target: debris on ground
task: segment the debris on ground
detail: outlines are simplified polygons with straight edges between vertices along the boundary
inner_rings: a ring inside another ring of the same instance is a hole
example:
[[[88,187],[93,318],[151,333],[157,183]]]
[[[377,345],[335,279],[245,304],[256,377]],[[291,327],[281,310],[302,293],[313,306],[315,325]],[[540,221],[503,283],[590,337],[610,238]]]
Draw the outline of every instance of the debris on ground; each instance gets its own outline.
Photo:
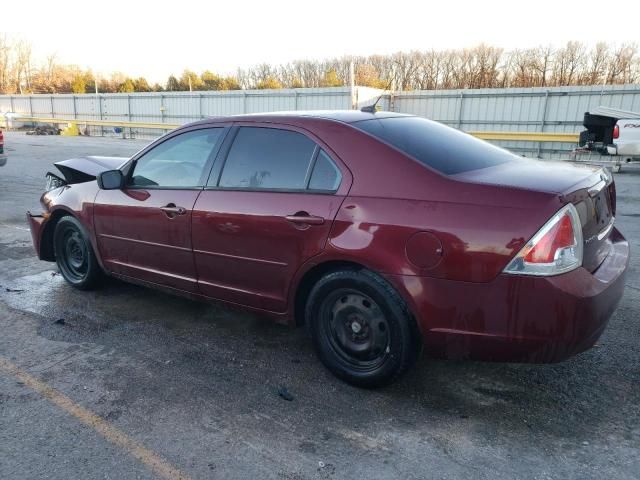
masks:
[[[287,401],[293,401],[294,397],[288,390],[285,386],[280,386],[278,390],[278,395],[282,398]]]
[[[14,293],[18,293],[26,291],[23,289],[15,289],[7,287],[5,287],[5,291],[7,292]]]
[[[62,130],[52,125],[39,125],[32,130],[28,130],[25,135],[59,135]]]
[[[326,463],[322,461],[319,461],[317,471],[321,473],[322,478],[331,478],[335,473],[336,469],[334,465],[330,463]]]

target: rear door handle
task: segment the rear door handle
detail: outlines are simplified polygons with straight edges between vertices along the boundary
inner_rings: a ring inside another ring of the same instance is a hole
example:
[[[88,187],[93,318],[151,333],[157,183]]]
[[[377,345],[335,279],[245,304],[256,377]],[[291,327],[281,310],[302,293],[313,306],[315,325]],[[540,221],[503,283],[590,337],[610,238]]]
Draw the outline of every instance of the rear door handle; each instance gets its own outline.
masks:
[[[159,208],[161,209],[161,210],[171,218],[172,218],[178,215],[184,215],[188,212],[187,211],[184,207],[177,206],[173,203],[170,203],[165,206]]]
[[[320,225],[324,224],[325,220],[323,217],[306,214],[302,212],[298,212],[297,214],[291,215],[286,216],[285,219],[290,222],[300,224],[316,225]]]

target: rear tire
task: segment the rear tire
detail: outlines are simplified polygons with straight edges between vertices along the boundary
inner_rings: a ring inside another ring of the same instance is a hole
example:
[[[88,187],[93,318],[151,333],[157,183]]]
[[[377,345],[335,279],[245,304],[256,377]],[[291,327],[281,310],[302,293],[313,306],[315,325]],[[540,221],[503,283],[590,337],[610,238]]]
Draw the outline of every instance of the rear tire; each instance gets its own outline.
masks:
[[[56,261],[60,271],[65,280],[74,287],[83,290],[93,289],[99,282],[103,275],[85,229],[77,219],[71,216],[65,216],[58,221],[55,228],[53,241]]]
[[[415,363],[421,348],[420,336],[414,320],[402,298],[383,278],[368,270],[343,270],[330,273],[321,278],[309,293],[305,313],[317,353],[323,364],[336,376],[353,385],[368,388],[379,387],[393,382]]]

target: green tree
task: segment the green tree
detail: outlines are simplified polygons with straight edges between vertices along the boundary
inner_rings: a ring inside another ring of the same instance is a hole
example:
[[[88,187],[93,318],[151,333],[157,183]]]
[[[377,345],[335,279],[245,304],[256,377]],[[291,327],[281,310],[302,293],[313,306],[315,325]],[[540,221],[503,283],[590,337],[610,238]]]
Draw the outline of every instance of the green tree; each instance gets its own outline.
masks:
[[[144,77],[140,77],[133,81],[135,91],[138,92],[148,92],[152,91],[152,89],[149,85],[147,81]]]
[[[359,86],[365,86],[384,89],[388,86],[388,81],[385,81],[379,78],[378,72],[374,66],[367,64],[361,64],[356,67],[355,72],[355,84]]]
[[[96,87],[96,78],[94,74],[91,70],[88,70],[83,73],[85,81],[85,93],[95,93]],[[98,87],[101,87],[100,81],[98,79]],[[102,91],[102,89],[99,90]]]
[[[80,73],[79,73],[74,76],[74,77],[71,84],[71,89],[73,93],[85,93],[86,91],[86,79],[84,75]]]
[[[226,77],[223,79],[224,81],[225,90],[240,90],[241,86],[237,78],[233,77],[229,76],[231,77]]]
[[[189,70],[185,70],[182,75],[180,79],[179,84],[180,90],[184,91],[197,90],[201,90],[204,88],[204,84],[198,75],[194,72]]]
[[[334,69],[329,69],[325,74],[323,78],[320,83],[320,87],[334,87],[343,86],[343,82],[338,78],[337,71]]]
[[[164,87],[160,84],[159,83],[155,83],[152,88],[152,91],[157,92],[159,92],[164,91]]]
[[[291,83],[290,88],[304,88],[304,84],[300,78],[295,78]]]
[[[269,76],[258,82],[255,86],[256,89],[279,89],[284,88],[282,84],[279,80],[271,76]]]
[[[131,93],[135,92],[135,88],[134,83],[130,78],[127,78],[124,82],[119,85],[118,90],[119,93]]]
[[[166,90],[169,91],[179,91],[180,89],[180,85],[177,79],[174,75],[170,75],[167,81]]]
[[[208,70],[203,72],[200,76],[203,86],[205,90],[227,90],[226,85],[224,79],[218,75]]]

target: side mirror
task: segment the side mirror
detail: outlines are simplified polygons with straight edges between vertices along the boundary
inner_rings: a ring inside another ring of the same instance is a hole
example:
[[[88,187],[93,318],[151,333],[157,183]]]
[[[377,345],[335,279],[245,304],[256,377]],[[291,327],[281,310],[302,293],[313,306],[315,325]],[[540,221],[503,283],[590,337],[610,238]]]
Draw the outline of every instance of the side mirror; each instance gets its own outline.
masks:
[[[124,176],[120,170],[110,170],[100,173],[97,177],[97,182],[100,189],[109,190],[114,190],[121,189],[124,184]]]

